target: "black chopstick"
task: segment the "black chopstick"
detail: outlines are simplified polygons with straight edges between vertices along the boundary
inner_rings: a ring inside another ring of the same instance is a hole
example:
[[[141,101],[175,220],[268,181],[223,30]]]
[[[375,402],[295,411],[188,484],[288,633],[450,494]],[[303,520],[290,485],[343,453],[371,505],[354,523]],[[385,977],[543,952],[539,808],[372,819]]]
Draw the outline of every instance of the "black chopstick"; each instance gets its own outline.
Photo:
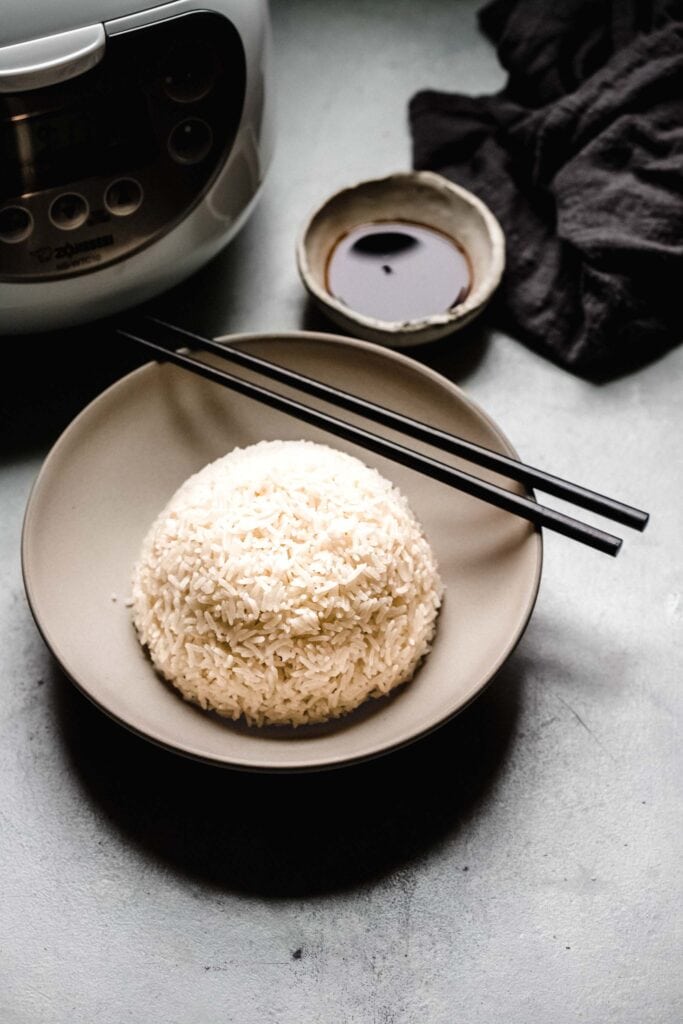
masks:
[[[479,445],[458,436],[431,426],[335,387],[226,344],[219,343],[149,315],[144,321],[165,333],[192,342],[192,347],[202,349],[241,366],[257,371],[265,376],[348,410],[463,458],[477,465],[491,469],[507,477],[560,498],[626,526],[643,531],[649,519],[648,513]],[[145,327],[139,329],[145,334]]]
[[[621,539],[550,508],[545,507],[526,497],[513,493],[377,435],[266,388],[209,365],[180,352],[153,342],[140,333],[118,328],[120,335],[152,351],[160,360],[169,362],[248,397],[361,446],[506,511],[613,556],[617,555],[622,543]]]

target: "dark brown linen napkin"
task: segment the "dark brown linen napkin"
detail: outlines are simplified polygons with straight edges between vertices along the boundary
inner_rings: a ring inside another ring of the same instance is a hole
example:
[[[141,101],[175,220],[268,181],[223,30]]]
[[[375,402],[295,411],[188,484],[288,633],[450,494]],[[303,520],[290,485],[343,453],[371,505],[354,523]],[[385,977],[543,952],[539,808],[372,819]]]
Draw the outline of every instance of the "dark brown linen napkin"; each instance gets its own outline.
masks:
[[[415,95],[409,107],[416,169],[433,169],[482,196],[499,218],[507,236],[507,271],[493,312],[500,324],[536,349],[576,372],[595,377],[612,376],[646,362],[683,336],[683,3],[624,0],[566,0],[560,5],[543,0],[495,0],[480,12],[480,23],[509,74],[509,82],[499,95],[478,98],[427,91]]]

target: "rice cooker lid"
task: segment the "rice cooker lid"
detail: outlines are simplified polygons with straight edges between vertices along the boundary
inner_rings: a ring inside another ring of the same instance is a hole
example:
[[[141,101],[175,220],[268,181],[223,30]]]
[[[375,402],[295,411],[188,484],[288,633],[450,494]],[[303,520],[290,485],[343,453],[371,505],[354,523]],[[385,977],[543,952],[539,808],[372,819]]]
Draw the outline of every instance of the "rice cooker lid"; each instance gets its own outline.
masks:
[[[32,0],[28,2],[20,0],[8,0],[3,6],[0,22],[0,47],[7,46],[107,21],[157,7],[165,6],[170,0],[87,0]]]

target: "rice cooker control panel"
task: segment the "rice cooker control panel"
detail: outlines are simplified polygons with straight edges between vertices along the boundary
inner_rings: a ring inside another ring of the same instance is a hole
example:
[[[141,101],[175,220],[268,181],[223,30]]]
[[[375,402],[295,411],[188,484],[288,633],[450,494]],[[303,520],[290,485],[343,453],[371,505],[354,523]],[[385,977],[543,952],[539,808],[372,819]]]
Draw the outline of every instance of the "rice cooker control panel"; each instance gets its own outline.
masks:
[[[246,87],[245,55],[239,35],[227,17],[199,11],[111,36],[99,64],[73,79],[40,88],[0,93],[0,281],[23,281],[71,276],[102,268],[146,246],[179,222],[201,198],[226,160],[239,127]]]

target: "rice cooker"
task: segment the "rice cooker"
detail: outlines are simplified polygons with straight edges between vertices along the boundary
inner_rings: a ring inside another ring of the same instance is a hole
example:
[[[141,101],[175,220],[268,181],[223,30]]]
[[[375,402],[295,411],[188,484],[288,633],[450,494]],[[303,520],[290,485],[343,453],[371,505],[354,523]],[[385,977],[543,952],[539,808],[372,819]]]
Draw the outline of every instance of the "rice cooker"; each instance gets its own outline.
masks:
[[[103,316],[138,303],[178,282],[213,257],[243,223],[258,195],[271,152],[268,74],[269,26],[266,0],[178,0],[141,9],[133,0],[7,0],[0,18],[0,333],[45,330]]]

